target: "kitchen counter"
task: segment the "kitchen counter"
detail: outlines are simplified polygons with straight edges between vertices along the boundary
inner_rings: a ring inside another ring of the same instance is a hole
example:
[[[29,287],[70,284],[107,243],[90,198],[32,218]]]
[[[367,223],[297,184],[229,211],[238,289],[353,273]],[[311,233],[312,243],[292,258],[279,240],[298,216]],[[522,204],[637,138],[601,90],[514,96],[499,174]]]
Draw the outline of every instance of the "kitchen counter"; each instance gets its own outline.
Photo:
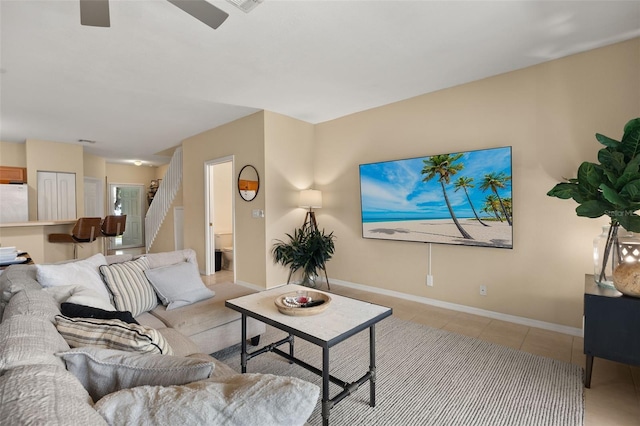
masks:
[[[66,225],[71,224],[75,224],[76,220],[59,220],[57,221],[36,221],[20,222],[0,223],[0,228],[25,227],[43,226]]]
[[[19,250],[28,252],[35,263],[53,263],[73,259],[73,244],[49,243],[48,238],[49,234],[60,233],[70,234],[77,220],[62,220],[60,221],[37,221],[6,223],[0,223],[0,246],[15,246]],[[78,248],[78,258],[85,258],[102,251],[102,240],[99,239],[92,243],[82,243]]]

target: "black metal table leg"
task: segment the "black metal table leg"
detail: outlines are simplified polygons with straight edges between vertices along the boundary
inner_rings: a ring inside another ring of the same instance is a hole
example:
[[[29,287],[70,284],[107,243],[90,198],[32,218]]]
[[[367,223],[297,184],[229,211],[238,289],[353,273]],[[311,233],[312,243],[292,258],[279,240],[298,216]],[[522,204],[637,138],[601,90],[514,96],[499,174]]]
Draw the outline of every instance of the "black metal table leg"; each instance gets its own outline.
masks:
[[[376,386],[376,367],[375,356],[376,358],[375,349],[375,324],[370,327],[370,368],[369,370],[371,374],[370,381],[370,406],[375,408],[376,400],[375,402]]]
[[[289,351],[290,356],[293,358],[294,356],[294,336],[290,334]],[[290,359],[289,364],[293,364],[293,360],[292,362]]]
[[[241,372],[246,374],[247,358],[247,340],[246,342],[247,336],[247,318],[246,314],[242,313],[241,318],[241,332],[242,336],[241,343]]]
[[[323,426],[329,426],[329,414],[332,404],[329,395],[329,348],[323,346],[323,357],[322,380],[323,383],[322,388],[322,412]]]
[[[590,388],[592,372],[594,358],[593,355],[586,355],[585,383],[584,384],[586,388]]]

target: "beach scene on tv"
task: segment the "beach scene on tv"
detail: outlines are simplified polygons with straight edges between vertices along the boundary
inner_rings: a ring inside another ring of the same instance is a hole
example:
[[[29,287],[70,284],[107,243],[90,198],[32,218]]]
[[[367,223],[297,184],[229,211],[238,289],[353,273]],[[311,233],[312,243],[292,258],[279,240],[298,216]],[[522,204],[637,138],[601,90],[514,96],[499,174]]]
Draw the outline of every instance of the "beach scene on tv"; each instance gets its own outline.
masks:
[[[513,248],[511,170],[511,147],[497,148],[366,164],[360,165],[360,177],[363,237],[367,238],[504,248]]]

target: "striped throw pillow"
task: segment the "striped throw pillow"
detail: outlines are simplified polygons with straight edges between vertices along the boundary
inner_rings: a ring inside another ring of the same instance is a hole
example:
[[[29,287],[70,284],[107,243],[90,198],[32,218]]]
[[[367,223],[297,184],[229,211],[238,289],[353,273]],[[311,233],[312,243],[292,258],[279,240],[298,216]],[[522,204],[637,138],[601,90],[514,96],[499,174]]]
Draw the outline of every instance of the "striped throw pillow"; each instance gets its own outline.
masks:
[[[113,299],[113,303],[117,310],[131,312],[134,317],[151,310],[158,305],[158,301],[156,293],[145,275],[144,271],[150,267],[147,259],[143,257],[134,261],[130,261],[108,265],[103,265],[99,268],[103,279]]]
[[[57,330],[72,348],[89,346],[135,352],[172,355],[173,351],[164,337],[157,330],[136,324],[129,324],[117,319],[108,320],[89,318],[72,318],[58,315],[55,317]]]

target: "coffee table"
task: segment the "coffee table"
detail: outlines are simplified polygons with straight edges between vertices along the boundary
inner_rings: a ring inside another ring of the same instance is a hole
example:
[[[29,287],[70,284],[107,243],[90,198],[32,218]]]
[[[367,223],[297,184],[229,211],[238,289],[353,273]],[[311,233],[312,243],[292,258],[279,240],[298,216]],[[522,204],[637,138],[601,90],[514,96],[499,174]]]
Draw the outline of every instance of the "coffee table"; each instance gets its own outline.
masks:
[[[375,325],[383,319],[392,315],[391,308],[329,293],[331,300],[330,304],[323,312],[308,316],[291,316],[280,313],[273,301],[282,294],[299,291],[319,291],[296,285],[286,285],[226,301],[225,306],[241,313],[242,317],[241,372],[246,373],[247,360],[267,352],[273,352],[322,377],[322,411],[323,425],[329,425],[329,412],[338,403],[351,394],[362,385],[369,381],[370,389],[370,406],[375,407],[375,389],[376,375],[375,352]],[[368,371],[355,382],[349,383],[329,374],[330,348],[367,328],[369,329],[369,342],[370,363]],[[246,328],[247,316],[256,319],[288,333],[288,337],[248,353],[247,348]],[[301,338],[322,348],[322,368],[317,368],[294,356],[294,337]],[[342,387],[342,391],[331,399],[329,393],[329,381]],[[288,353],[278,348],[286,343],[290,344]]]

